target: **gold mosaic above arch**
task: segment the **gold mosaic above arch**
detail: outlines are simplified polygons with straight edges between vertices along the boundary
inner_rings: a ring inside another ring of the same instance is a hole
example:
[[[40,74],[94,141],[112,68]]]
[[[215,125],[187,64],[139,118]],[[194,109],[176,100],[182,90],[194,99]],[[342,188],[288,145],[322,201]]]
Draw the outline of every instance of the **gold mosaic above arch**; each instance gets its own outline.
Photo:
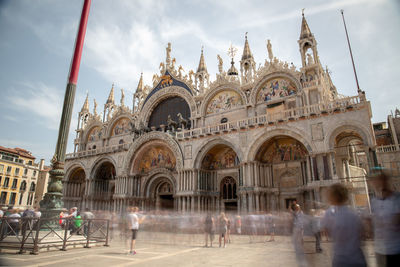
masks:
[[[98,126],[94,127],[90,130],[90,131],[88,135],[88,140],[86,141],[90,142],[94,142],[100,140],[101,136],[101,128]]]
[[[134,161],[133,168],[133,172],[138,173],[146,173],[153,169],[160,168],[165,168],[171,170],[175,170],[176,164],[176,160],[172,151],[166,146],[162,144],[155,144],[153,145],[149,145],[144,149],[142,151],[137,157],[138,158]]]
[[[242,105],[242,99],[240,95],[236,92],[232,90],[226,90],[228,91],[223,91],[216,94],[209,102],[207,106],[206,113],[207,114],[212,114],[217,113],[231,109]]]
[[[111,132],[111,136],[121,135],[122,134],[129,133],[130,129],[129,128],[129,119],[127,118],[121,118],[115,123]]]
[[[297,89],[294,83],[288,79],[280,77],[276,77],[268,80],[262,85],[258,93],[257,94],[257,103],[270,101],[296,94],[297,93]]]

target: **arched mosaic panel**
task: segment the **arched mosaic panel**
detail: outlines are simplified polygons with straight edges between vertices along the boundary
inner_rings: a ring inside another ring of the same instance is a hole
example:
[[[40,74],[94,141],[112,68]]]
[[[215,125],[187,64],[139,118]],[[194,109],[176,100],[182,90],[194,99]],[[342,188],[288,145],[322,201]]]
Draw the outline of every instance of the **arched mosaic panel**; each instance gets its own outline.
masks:
[[[242,101],[241,97],[237,92],[228,90],[229,91],[223,91],[216,94],[209,102],[206,111],[207,114],[211,114],[220,112],[234,108],[239,106],[243,104]]]
[[[308,154],[306,150],[302,144],[298,141],[294,139],[287,137],[281,138],[275,138],[267,144],[260,150],[259,155],[259,159],[261,162],[272,163],[277,163],[291,161],[300,160],[304,160]]]
[[[204,156],[202,163],[202,169],[211,170],[230,168],[237,166],[239,164],[239,160],[236,154],[233,149],[224,145],[218,145],[214,147]]]
[[[156,144],[141,150],[143,151],[137,158],[133,166],[134,172],[146,173],[153,169],[158,168],[165,168],[171,170],[175,170],[176,160],[171,150],[165,146],[160,144]]]
[[[277,99],[295,94],[297,91],[295,84],[289,80],[284,78],[274,78],[267,81],[261,86],[261,88],[258,93],[257,98],[257,102],[264,102]]]
[[[101,137],[101,128],[96,126],[97,127],[93,127],[90,131],[88,135],[88,140],[86,141],[90,142],[93,142],[99,140]]]
[[[129,133],[130,130],[129,125],[129,119],[127,118],[122,118],[115,123],[111,133],[112,136],[119,135],[127,133]]]

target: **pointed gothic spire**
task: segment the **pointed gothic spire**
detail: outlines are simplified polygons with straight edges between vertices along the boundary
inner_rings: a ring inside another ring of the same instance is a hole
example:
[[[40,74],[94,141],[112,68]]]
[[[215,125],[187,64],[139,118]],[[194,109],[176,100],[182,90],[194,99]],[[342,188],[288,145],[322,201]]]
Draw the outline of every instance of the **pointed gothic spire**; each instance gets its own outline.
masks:
[[[304,15],[304,8],[302,11],[302,23],[301,28],[300,39],[305,38],[312,37],[312,34],[307,22]]]
[[[197,68],[197,73],[202,72],[202,71],[207,72],[207,68],[205,63],[203,51],[203,47],[202,46],[201,53],[198,69]]]
[[[249,59],[253,57],[251,52],[250,49],[247,37],[247,33],[246,31],[245,38],[245,43],[243,53],[241,60],[244,60]]]
[[[142,71],[140,78],[136,91],[136,94],[139,94],[143,92],[143,73]]]
[[[114,84],[113,82],[112,87],[110,93],[107,100],[106,104],[113,103],[114,105]]]
[[[88,92],[84,103],[81,110],[81,113],[88,112],[89,112],[89,107]]]

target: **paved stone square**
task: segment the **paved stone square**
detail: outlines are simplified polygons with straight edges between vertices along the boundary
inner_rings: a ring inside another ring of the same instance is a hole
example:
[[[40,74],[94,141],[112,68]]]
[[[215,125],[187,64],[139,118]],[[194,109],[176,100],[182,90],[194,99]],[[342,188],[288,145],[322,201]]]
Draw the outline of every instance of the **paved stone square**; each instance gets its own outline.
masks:
[[[232,236],[232,243],[228,244],[226,248],[218,248],[218,239],[214,240],[213,248],[204,248],[203,235],[185,235],[181,234],[175,235],[162,233],[146,233],[142,232],[137,242],[137,256],[127,255],[125,244],[119,237],[114,238],[109,247],[75,248],[70,248],[66,251],[43,251],[38,255],[23,254],[19,255],[12,251],[4,251],[0,254],[3,264],[11,266],[82,266],[89,267],[114,266],[118,267],[127,266],[250,266],[297,266],[294,252],[290,237],[286,236],[277,236],[274,242],[264,242],[267,238],[259,236],[254,237],[250,243],[250,236]],[[305,237],[305,248],[306,256],[310,266],[330,266],[331,258],[331,242],[322,242],[323,253],[319,254],[315,253],[315,244],[313,238]],[[375,266],[372,242],[367,240],[364,244],[364,251],[370,266]]]

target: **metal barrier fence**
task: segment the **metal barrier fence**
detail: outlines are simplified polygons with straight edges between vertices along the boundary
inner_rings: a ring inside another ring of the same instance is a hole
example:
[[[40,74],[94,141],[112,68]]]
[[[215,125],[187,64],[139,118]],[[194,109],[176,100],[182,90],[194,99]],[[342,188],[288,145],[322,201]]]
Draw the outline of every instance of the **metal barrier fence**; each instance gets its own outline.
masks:
[[[92,245],[104,243],[104,246],[109,246],[109,220],[103,219],[54,219],[32,218],[16,218],[4,217],[0,219],[0,249],[4,249],[17,250],[21,254],[29,250],[31,254],[37,255],[40,249],[58,248],[63,251],[67,250],[67,246],[83,245],[83,247],[88,248]]]

